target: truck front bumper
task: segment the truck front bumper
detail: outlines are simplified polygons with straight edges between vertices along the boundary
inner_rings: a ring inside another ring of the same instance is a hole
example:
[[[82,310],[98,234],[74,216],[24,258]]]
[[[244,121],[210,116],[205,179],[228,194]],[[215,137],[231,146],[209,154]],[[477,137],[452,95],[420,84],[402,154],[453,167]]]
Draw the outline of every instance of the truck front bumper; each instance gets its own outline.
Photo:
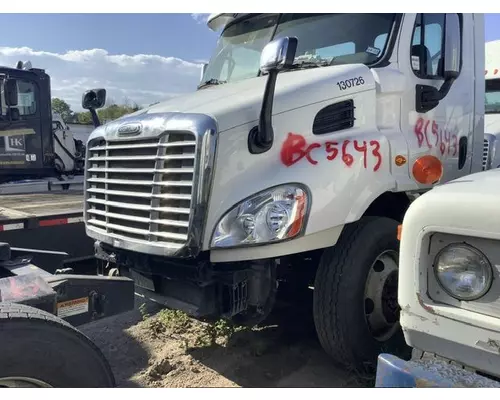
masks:
[[[386,387],[413,388],[436,387],[500,387],[500,383],[495,380],[487,378],[476,373],[476,372],[463,369],[460,365],[451,364],[443,360],[438,359],[426,360],[415,360],[405,361],[395,356],[388,354],[379,354],[378,359],[375,387]]]
[[[231,318],[252,308],[266,305],[268,297],[274,293],[275,277],[274,272],[276,267],[273,260],[262,260],[212,264],[209,259],[209,254],[201,253],[195,258],[170,258],[138,253],[113,247],[101,242],[95,242],[95,255],[97,259],[117,265],[121,275],[131,278],[140,294],[149,299],[163,304],[170,308],[177,309],[197,318]]]

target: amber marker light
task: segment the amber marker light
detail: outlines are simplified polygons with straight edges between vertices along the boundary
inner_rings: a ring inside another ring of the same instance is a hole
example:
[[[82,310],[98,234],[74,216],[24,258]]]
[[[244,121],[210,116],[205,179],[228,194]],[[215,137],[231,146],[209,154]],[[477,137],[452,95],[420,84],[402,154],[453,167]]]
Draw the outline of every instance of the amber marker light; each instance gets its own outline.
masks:
[[[443,174],[443,166],[441,162],[437,157],[431,155],[427,155],[419,158],[414,162],[412,172],[415,179],[419,183],[427,185],[437,183],[441,178]]]
[[[407,163],[406,157],[405,157],[402,155],[397,155],[395,158],[395,163],[398,167],[403,165]]]

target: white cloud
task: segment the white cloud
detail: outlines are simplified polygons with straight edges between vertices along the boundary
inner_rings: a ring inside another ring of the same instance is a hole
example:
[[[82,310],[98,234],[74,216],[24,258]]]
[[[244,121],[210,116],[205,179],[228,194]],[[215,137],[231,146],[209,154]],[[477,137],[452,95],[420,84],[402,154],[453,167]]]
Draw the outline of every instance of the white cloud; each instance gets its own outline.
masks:
[[[194,20],[200,24],[206,24],[209,16],[210,16],[210,13],[192,13],[191,15]]]
[[[177,58],[146,54],[127,55],[123,54],[110,54],[104,49],[72,50],[62,54],[44,51],[38,51],[25,47],[16,48],[8,47],[0,47],[0,65],[15,67],[18,60],[31,61],[33,67],[45,69],[51,77],[51,85],[52,97],[60,97],[69,103],[74,111],[81,111],[80,101],[82,93],[89,88],[104,87],[108,92],[108,97],[118,102],[122,102],[126,99],[133,101],[140,105],[145,105],[170,98],[180,94],[195,90],[199,80],[201,66],[199,62],[191,62]]]

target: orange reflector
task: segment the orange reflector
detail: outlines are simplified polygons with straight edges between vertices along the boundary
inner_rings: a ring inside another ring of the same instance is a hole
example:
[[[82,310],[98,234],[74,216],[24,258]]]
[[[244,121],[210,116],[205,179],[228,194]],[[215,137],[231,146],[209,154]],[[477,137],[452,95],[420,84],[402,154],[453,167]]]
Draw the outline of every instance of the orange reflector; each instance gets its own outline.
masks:
[[[397,233],[397,238],[400,242],[401,239],[402,227],[401,223],[399,226],[398,224]]]
[[[443,166],[441,162],[437,157],[431,155],[427,155],[417,159],[414,163],[412,171],[414,177],[416,181],[422,184],[433,184],[438,182],[441,178],[443,174]]]
[[[395,158],[395,162],[396,166],[401,166],[405,164],[406,164],[407,160],[406,159],[403,155],[397,155]]]
[[[298,203],[297,210],[295,217],[295,219],[291,225],[287,234],[287,238],[291,238],[297,235],[301,230],[303,226],[304,222],[305,213],[307,204],[307,201],[304,195],[295,196]]]

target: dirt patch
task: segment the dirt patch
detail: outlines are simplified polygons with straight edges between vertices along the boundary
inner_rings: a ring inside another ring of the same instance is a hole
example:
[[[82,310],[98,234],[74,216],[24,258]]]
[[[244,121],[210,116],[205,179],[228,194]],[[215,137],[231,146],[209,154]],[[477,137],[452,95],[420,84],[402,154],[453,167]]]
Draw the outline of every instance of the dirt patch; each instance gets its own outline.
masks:
[[[263,327],[251,329],[243,329],[220,321],[214,324],[208,324],[189,318],[181,313],[169,310],[161,310],[158,306],[148,303],[141,306],[135,311],[87,325],[81,329],[100,347],[110,363],[120,387],[352,387],[369,386],[372,382],[367,382],[334,365],[322,350],[317,341],[310,313],[300,312],[294,307],[276,310]]]

